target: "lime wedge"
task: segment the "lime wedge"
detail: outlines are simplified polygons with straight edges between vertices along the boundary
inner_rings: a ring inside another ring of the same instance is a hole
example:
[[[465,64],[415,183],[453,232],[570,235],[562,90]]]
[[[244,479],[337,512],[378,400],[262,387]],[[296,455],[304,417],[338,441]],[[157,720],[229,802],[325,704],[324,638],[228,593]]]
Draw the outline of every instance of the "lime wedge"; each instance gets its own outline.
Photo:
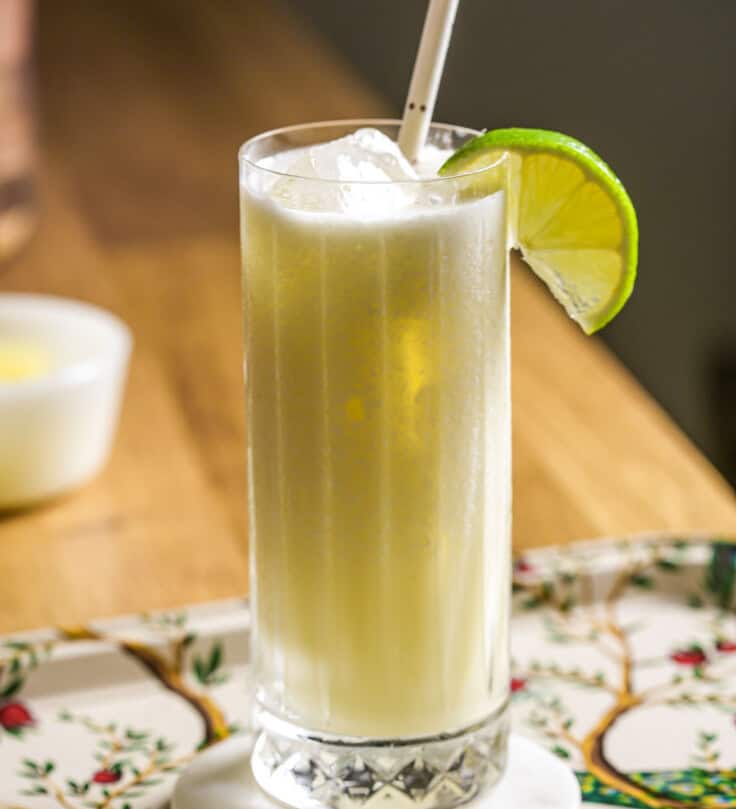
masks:
[[[604,161],[585,145],[567,135],[545,130],[512,128],[489,131],[468,142],[445,162],[438,173],[448,175],[471,171],[492,164],[506,151],[510,155],[509,202],[509,220],[512,244],[520,249],[526,262],[545,283],[570,316],[589,334],[601,328],[619,312],[631,293],[636,276],[638,232],[635,210],[624,186]]]

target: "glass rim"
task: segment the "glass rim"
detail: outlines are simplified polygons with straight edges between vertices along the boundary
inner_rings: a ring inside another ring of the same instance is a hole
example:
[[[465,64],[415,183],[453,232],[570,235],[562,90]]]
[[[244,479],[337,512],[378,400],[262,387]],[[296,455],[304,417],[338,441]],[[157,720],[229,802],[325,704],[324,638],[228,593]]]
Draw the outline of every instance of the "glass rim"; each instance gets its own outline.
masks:
[[[327,178],[315,178],[265,167],[246,156],[247,150],[267,138],[300,131],[317,130],[340,126],[357,128],[366,127],[394,126],[400,127],[402,123],[401,119],[381,118],[356,118],[352,119],[337,119],[284,126],[262,132],[243,142],[238,151],[238,160],[240,165],[245,164],[259,171],[278,177],[294,179],[329,185],[350,185],[389,186],[402,185],[413,186],[419,184],[445,183],[453,180],[482,174],[499,166],[507,157],[506,153],[501,154],[493,163],[480,167],[450,175],[396,180],[346,180]],[[432,121],[429,128],[473,136],[478,136],[487,130],[476,130],[468,127]]]

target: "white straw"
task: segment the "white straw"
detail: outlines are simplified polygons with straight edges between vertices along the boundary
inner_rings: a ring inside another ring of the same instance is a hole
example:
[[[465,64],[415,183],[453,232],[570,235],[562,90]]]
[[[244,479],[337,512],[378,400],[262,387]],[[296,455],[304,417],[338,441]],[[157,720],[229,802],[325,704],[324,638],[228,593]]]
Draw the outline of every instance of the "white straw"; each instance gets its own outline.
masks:
[[[398,144],[408,161],[415,162],[427,135],[431,121],[459,0],[430,0],[405,106]]]

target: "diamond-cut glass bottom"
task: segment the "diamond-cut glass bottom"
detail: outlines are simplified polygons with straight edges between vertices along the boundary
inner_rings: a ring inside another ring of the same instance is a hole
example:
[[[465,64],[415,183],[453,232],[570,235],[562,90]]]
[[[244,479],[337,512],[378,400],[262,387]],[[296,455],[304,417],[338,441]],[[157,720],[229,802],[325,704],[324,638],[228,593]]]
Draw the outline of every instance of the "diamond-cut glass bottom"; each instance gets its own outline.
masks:
[[[508,736],[508,712],[505,707],[486,720],[456,733],[409,740],[342,739],[311,733],[260,712],[257,720],[261,729],[253,752],[252,765],[254,776],[261,787],[278,800],[299,809],[330,807],[334,809],[370,809],[378,804],[389,809],[447,809],[470,800],[498,780],[505,766]]]

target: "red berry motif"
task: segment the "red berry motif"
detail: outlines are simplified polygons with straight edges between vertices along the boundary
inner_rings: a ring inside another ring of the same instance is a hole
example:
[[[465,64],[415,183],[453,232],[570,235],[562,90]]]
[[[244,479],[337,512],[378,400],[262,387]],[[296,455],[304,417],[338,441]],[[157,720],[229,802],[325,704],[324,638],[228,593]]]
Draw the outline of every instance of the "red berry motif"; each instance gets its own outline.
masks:
[[[512,693],[514,693],[523,690],[526,686],[526,681],[524,678],[514,677],[511,680],[510,686]]]
[[[696,667],[702,665],[708,660],[703,650],[696,645],[691,647],[677,650],[670,655],[671,660],[680,665],[692,666]]]
[[[99,784],[110,784],[118,782],[122,778],[122,774],[119,770],[103,769],[94,773],[92,777],[92,782]]]
[[[13,730],[31,726],[33,725],[35,720],[29,710],[22,704],[18,702],[11,702],[0,706],[0,726],[6,730]]]
[[[516,572],[521,573],[530,573],[533,569],[532,565],[524,559],[521,558],[515,561],[514,567]]]
[[[736,652],[736,641],[732,640],[720,640],[716,643],[716,647],[719,652],[726,653],[732,653]]]

